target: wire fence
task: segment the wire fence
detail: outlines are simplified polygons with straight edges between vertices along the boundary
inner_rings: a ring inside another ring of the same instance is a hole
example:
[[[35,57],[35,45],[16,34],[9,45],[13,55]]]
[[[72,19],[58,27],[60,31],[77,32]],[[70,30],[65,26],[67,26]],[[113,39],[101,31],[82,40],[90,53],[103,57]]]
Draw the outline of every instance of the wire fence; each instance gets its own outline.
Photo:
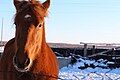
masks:
[[[117,75],[113,73],[109,73],[113,70],[111,68],[110,70],[104,73],[95,72],[83,73],[73,73],[72,75],[72,72],[68,73],[63,73],[59,75],[61,79],[58,80],[120,80],[120,75],[119,74]]]

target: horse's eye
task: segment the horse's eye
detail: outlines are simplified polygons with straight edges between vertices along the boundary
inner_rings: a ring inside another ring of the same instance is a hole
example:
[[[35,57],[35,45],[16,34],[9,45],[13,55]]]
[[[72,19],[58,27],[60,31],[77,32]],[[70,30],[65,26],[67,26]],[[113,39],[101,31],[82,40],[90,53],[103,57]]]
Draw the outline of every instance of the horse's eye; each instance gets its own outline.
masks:
[[[16,22],[13,23],[16,25]]]
[[[42,23],[39,23],[37,27],[39,30],[42,26]]]
[[[40,23],[39,27],[43,26],[41,25]]]

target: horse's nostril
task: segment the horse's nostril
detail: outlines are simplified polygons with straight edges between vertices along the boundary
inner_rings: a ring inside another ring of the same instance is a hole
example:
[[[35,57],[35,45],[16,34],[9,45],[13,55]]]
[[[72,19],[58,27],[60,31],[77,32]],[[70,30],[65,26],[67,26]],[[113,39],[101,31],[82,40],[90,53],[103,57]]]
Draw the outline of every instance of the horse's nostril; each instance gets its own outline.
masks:
[[[24,65],[27,66],[30,64],[30,59],[28,59],[30,58],[26,59],[26,61]]]
[[[15,55],[13,58],[13,63],[16,64],[17,64],[17,61]]]
[[[25,69],[30,63],[30,59],[28,57],[24,62],[20,63],[19,59],[18,61],[16,56],[13,57],[13,62],[16,67],[20,69]]]

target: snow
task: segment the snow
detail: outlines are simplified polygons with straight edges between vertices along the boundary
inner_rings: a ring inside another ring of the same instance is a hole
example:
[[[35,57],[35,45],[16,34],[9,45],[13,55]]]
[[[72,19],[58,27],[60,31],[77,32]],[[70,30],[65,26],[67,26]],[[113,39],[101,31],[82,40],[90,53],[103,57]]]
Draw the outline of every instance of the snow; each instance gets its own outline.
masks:
[[[107,62],[107,64],[116,64],[113,62],[109,62],[111,61]]]
[[[3,53],[4,47],[0,47],[0,53]]]
[[[100,66],[102,65],[103,66],[108,66],[105,64],[103,64],[106,60],[101,59],[97,61],[100,61],[100,63],[94,61],[96,60],[85,60],[81,58],[80,57],[79,61],[72,65],[72,64],[67,65],[69,66],[64,67],[61,69],[60,70],[59,77],[62,78],[58,80],[64,79],[62,80],[120,80],[120,68],[116,68],[112,69],[109,68],[105,69],[98,67],[93,68],[89,67],[83,70],[82,70],[77,67],[84,66],[84,62],[89,65],[92,64]]]

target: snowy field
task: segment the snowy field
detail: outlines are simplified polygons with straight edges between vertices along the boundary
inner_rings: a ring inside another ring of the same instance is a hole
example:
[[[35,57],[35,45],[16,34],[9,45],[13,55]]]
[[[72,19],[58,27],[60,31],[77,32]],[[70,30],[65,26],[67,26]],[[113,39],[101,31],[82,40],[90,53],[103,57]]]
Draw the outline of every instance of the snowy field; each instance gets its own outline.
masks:
[[[0,52],[3,52],[4,48],[5,47],[0,47]]]
[[[107,60],[100,59],[99,61],[100,61],[99,63],[93,60],[84,60],[80,58],[79,61],[72,65],[68,65],[67,67],[62,67],[64,68],[60,69],[60,72],[59,77],[62,78],[58,80],[64,79],[62,80],[120,80],[120,68],[110,68],[112,69],[108,68],[104,69],[99,67],[92,68],[90,67],[83,69],[79,69],[78,67],[84,66],[84,62],[89,65],[92,64],[96,65],[97,66],[101,66],[101,65],[105,67],[107,67],[107,62],[106,64],[102,64]],[[110,63],[109,61],[108,63]]]

